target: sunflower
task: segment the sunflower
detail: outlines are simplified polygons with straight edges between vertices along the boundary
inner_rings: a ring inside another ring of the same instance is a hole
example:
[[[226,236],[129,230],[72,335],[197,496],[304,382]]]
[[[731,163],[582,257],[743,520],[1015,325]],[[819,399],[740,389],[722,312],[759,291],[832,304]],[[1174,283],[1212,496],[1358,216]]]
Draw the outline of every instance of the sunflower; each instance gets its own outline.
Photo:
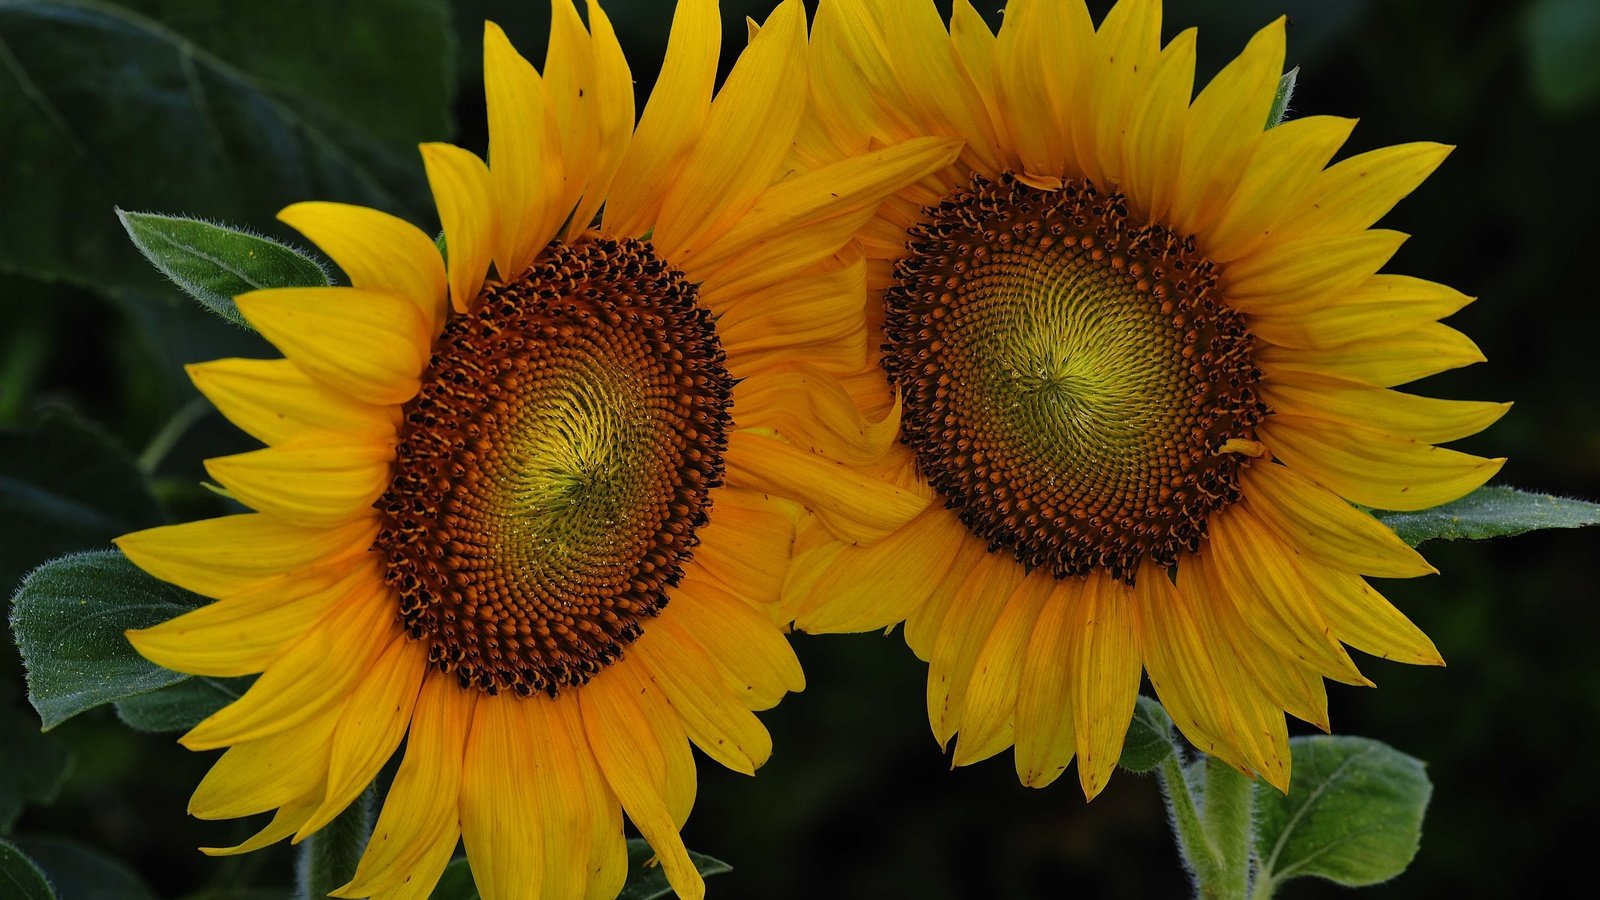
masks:
[[[811,170],[867,147],[929,134],[964,138],[958,161],[892,196],[862,231],[870,282],[866,365],[833,376],[874,424],[835,466],[895,488],[897,527],[867,542],[821,515],[804,522],[782,600],[801,630],[862,632],[904,621],[907,644],[930,665],[926,702],[935,737],[964,765],[1013,747],[1018,776],[1028,786],[1053,782],[1076,756],[1082,789],[1093,798],[1114,770],[1144,672],[1182,731],[1198,747],[1285,790],[1290,773],[1284,712],[1327,729],[1325,679],[1368,685],[1343,645],[1404,663],[1441,664],[1433,643],[1362,578],[1419,576],[1435,570],[1411,548],[1357,506],[1412,511],[1455,499],[1484,483],[1503,463],[1434,446],[1478,432],[1503,415],[1507,404],[1431,400],[1389,388],[1483,358],[1469,339],[1437,321],[1470,302],[1459,291],[1413,277],[1379,273],[1405,236],[1370,226],[1442,162],[1450,148],[1427,142],[1384,148],[1328,164],[1351,132],[1353,120],[1315,115],[1267,128],[1284,61],[1284,20],[1268,25],[1195,97],[1195,31],[1183,31],[1162,48],[1159,0],[1121,0],[1096,28],[1080,0],[1015,0],[996,35],[965,0],[944,23],[928,0],[822,0],[811,35],[813,117],[797,136],[796,165]]]
[[[689,741],[719,763],[748,775],[770,756],[770,738],[754,714],[805,683],[778,621],[777,600],[800,507],[765,495],[746,471],[808,407],[808,383],[785,370],[788,357],[838,354],[833,337],[859,331],[866,264],[839,251],[888,193],[951,163],[961,142],[937,136],[879,147],[797,178],[786,162],[807,98],[806,20],[800,0],[781,4],[712,99],[721,34],[714,0],[686,0],[677,7],[662,73],[636,129],[631,77],[606,14],[591,2],[586,28],[569,0],[558,0],[542,75],[489,23],[484,46],[490,161],[444,143],[420,148],[445,234],[447,262],[424,232],[383,212],[332,203],[298,203],[280,214],[342,267],[353,287],[263,290],[237,298],[240,313],[287,358],[213,361],[190,368],[194,382],[225,416],[268,447],[207,462],[209,475],[253,512],[128,534],[117,545],[146,572],[217,601],[129,638],[146,658],[175,670],[217,677],[261,673],[250,690],[180,739],[191,750],[227,749],[194,793],[189,811],[205,819],[277,813],[233,854],[316,832],[358,797],[405,739],[405,750],[358,872],[339,896],[427,897],[460,839],[485,897],[614,897],[627,874],[623,813],[652,845],[678,894],[698,899],[705,889],[678,836],[696,794]]]

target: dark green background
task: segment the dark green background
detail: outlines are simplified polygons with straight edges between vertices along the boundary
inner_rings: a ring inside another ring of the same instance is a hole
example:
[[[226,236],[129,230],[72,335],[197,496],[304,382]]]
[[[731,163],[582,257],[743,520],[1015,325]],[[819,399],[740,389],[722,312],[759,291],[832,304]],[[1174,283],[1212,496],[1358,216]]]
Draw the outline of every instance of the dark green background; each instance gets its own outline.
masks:
[[[248,441],[195,403],[178,365],[228,354],[271,355],[255,338],[206,314],[154,275],[118,231],[112,205],[205,216],[288,237],[271,214],[296,199],[347,199],[379,205],[433,226],[414,143],[449,138],[481,152],[485,144],[478,46],[484,16],[498,19],[529,58],[540,60],[548,16],[542,0],[227,3],[216,0],[26,3],[0,0],[0,446],[0,578],[9,583],[50,555],[99,545],[126,528],[217,513],[219,503],[199,488],[201,458],[248,448]],[[1448,282],[1482,299],[1452,322],[1479,341],[1491,363],[1427,383],[1431,395],[1517,400],[1508,418],[1464,447],[1510,458],[1502,479],[1538,491],[1600,497],[1595,282],[1600,5],[1590,0],[1512,3],[1403,0],[1168,2],[1168,32],[1199,24],[1202,68],[1212,73],[1273,15],[1290,12],[1289,63],[1303,67],[1294,112],[1360,116],[1352,151],[1418,138],[1460,145],[1438,174],[1384,224],[1414,234],[1390,269]],[[687,841],[736,867],[710,884],[714,897],[1177,897],[1185,892],[1153,781],[1123,774],[1090,806],[1069,780],[1039,792],[1017,785],[1008,755],[952,773],[929,736],[923,712],[923,668],[896,637],[795,638],[812,686],[766,717],[778,749],[755,781],[705,765]],[[1392,598],[1435,638],[1450,668],[1418,669],[1371,661],[1377,692],[1331,687],[1335,728],[1382,739],[1428,762],[1437,790],[1413,870],[1370,897],[1553,895],[1574,894],[1573,867],[1589,849],[1576,832],[1600,808],[1600,778],[1589,757],[1600,742],[1600,669],[1594,652],[1600,560],[1586,532],[1550,532],[1497,543],[1430,547],[1442,576],[1386,586]],[[246,826],[187,819],[183,802],[209,761],[158,735],[133,734],[104,709],[65,724],[43,748],[14,738],[38,722],[20,700],[20,668],[9,649],[0,652],[0,781],[23,753],[71,751],[73,770],[56,805],[25,810],[18,833],[71,835],[121,858],[161,896],[280,896],[289,880],[290,856],[282,847],[234,860],[206,860],[193,847],[238,841]],[[613,0],[608,6],[644,96],[665,44],[668,2]],[[130,462],[184,409],[200,416],[153,471],[157,506],[128,489]],[[743,15],[764,15],[772,0],[724,0],[726,59],[744,43]],[[1289,886],[1288,897],[1332,896],[1338,889],[1307,882]]]

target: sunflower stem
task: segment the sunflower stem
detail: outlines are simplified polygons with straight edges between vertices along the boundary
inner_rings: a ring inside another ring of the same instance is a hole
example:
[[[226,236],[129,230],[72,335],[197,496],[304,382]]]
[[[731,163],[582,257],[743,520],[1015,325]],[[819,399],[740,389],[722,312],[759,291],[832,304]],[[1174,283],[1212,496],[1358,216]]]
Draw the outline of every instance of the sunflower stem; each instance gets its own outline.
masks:
[[[368,787],[346,810],[321,829],[308,837],[301,843],[297,867],[297,900],[319,900],[351,881],[372,830],[375,808],[375,785]]]
[[[1194,881],[1196,897],[1206,900],[1243,900],[1248,896],[1250,852],[1253,841],[1253,783],[1216,759],[1206,756],[1186,767],[1176,753],[1163,759],[1157,770],[1180,854]]]

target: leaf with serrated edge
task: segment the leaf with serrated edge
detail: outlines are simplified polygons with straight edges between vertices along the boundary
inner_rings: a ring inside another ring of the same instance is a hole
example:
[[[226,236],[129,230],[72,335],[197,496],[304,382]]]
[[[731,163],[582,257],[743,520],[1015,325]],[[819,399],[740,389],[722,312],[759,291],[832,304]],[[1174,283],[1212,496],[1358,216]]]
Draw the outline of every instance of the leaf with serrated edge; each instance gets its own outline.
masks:
[[[47,730],[86,709],[176,684],[190,676],[160,668],[139,656],[123,635],[126,629],[148,627],[200,606],[202,598],[143,573],[117,551],[97,551],[64,556],[39,567],[24,580],[13,599],[11,626],[26,669],[29,697]]]
[[[249,327],[235,306],[234,297],[250,291],[267,288],[325,286],[331,283],[322,264],[295,248],[271,239],[228,226],[190,218],[117,210],[117,214],[134,245],[157,270],[212,312],[240,326]]]
[[[1390,527],[1404,540],[1413,546],[1429,540],[1477,540],[1518,535],[1535,530],[1584,527],[1600,524],[1600,504],[1523,491],[1500,485],[1481,487],[1457,501],[1417,512],[1397,512],[1375,511],[1374,515]]]
[[[1356,737],[1319,735],[1292,739],[1293,779],[1287,796],[1270,789],[1256,791],[1258,886],[1256,896],[1271,896],[1271,888],[1295,877],[1314,876],[1352,887],[1375,884],[1394,878],[1407,868],[1419,848],[1422,820],[1433,789],[1422,762],[1374,740]]]
[[[641,839],[630,839],[628,843],[629,873],[627,880],[617,900],[652,900],[674,896],[663,869],[654,862],[654,853],[647,842]],[[731,871],[731,866],[715,858],[690,851],[689,857],[703,878]]]
[[[57,896],[39,867],[18,848],[8,841],[0,838],[0,895],[10,900],[56,900]]]
[[[1153,698],[1140,696],[1124,742],[1122,753],[1118,764],[1121,768],[1137,773],[1147,772],[1155,768],[1173,752],[1171,733],[1172,722],[1162,706]]]

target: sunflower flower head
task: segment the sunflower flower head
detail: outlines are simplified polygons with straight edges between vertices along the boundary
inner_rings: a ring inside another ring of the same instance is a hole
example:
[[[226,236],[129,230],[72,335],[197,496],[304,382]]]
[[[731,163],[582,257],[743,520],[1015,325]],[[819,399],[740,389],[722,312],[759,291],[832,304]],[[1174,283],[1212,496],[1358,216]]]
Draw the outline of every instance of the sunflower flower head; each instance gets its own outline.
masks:
[[[1470,340],[1438,322],[1470,301],[1444,285],[1381,271],[1405,236],[1372,226],[1444,159],[1450,148],[1424,143],[1384,148],[1330,163],[1351,132],[1353,120],[1314,115],[1267,129],[1286,51],[1283,19],[1270,24],[1196,94],[1193,29],[1162,45],[1160,0],[1121,0],[1097,26],[1080,0],[1010,2],[998,34],[963,0],[945,23],[928,0],[822,0],[811,37],[813,117],[796,137],[795,164],[804,171],[876,144],[936,134],[966,141],[957,162],[894,194],[861,229],[870,282],[864,365],[835,381],[873,428],[834,456],[838,483],[865,476],[893,489],[873,536],[851,531],[825,508],[803,521],[784,595],[785,609],[805,631],[865,631],[904,621],[909,646],[930,664],[927,705],[935,736],[965,765],[1014,747],[1018,776],[1029,786],[1052,783],[1075,757],[1083,790],[1093,798],[1113,771],[1145,673],[1184,734],[1200,748],[1283,789],[1290,779],[1285,712],[1327,729],[1325,679],[1368,685],[1344,645],[1399,662],[1439,664],[1435,646],[1362,578],[1427,575],[1433,567],[1357,505],[1409,511],[1453,500],[1483,484],[1502,464],[1436,446],[1478,432],[1504,414],[1507,404],[1436,400],[1390,390],[1393,386],[1483,359]]]
[[[191,750],[226,749],[190,801],[193,815],[222,819],[275,811],[270,824],[228,854],[314,833],[350,805],[405,740],[404,754],[357,872],[339,896],[427,897],[460,840],[484,897],[615,897],[627,873],[623,813],[651,844],[677,894],[697,899],[705,889],[678,836],[696,794],[690,741],[722,765],[749,774],[770,756],[772,742],[754,715],[805,683],[782,631],[777,601],[801,506],[763,492],[746,459],[794,451],[777,435],[806,420],[815,381],[785,368],[791,356],[822,362],[841,355],[833,338],[859,332],[866,264],[844,245],[887,194],[952,163],[961,140],[940,135],[883,145],[798,176],[786,162],[808,98],[806,19],[799,0],[780,4],[713,97],[721,24],[713,0],[679,3],[662,73],[635,128],[632,78],[603,9],[591,1],[586,26],[569,0],[555,0],[549,51],[541,73],[490,23],[484,45],[490,159],[444,143],[421,147],[449,254],[414,226],[380,211],[332,203],[298,203],[280,214],[343,268],[351,287],[264,290],[237,298],[240,312],[285,358],[215,361],[191,367],[193,381],[221,412],[267,448],[209,461],[208,473],[251,513],[127,534],[117,544],[145,571],[217,601],[129,637],[142,654],[165,667],[210,676],[261,674],[250,690],[181,738]]]

